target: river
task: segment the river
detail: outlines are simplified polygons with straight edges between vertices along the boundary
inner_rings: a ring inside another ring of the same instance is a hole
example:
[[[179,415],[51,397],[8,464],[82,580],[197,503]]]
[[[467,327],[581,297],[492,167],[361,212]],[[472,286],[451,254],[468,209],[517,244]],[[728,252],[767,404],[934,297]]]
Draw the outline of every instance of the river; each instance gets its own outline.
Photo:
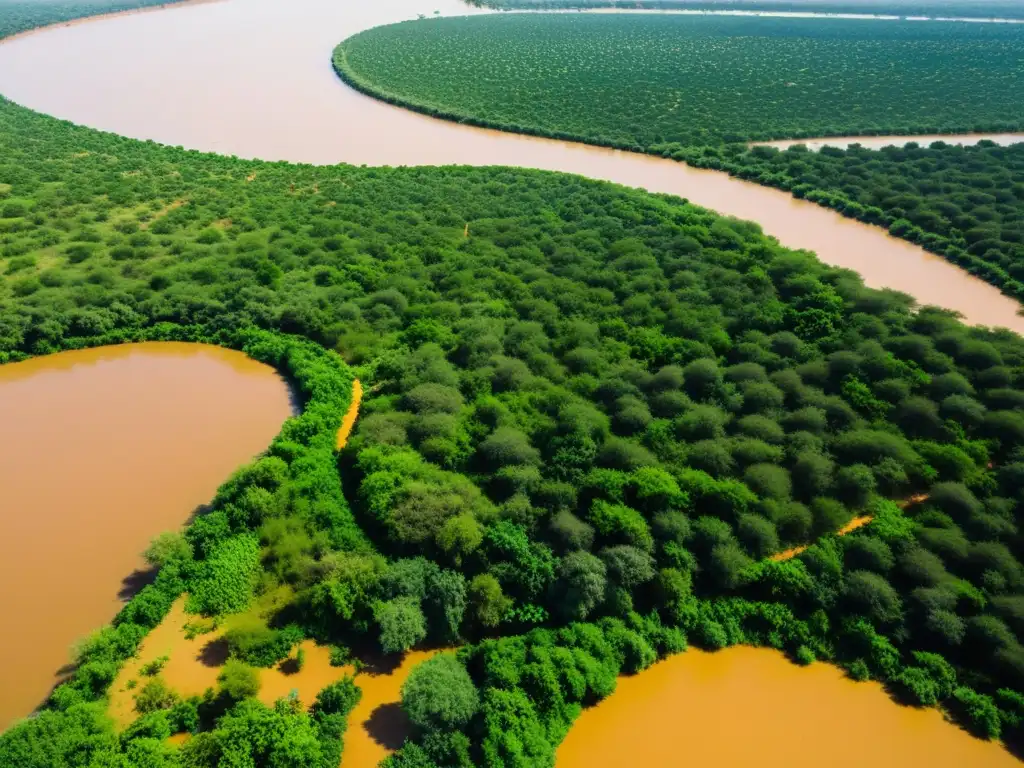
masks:
[[[980,741],[946,722],[938,710],[901,707],[893,702],[878,683],[854,683],[837,668],[823,663],[800,668],[775,651],[738,647],[712,654],[692,649],[633,677],[621,678],[615,694],[582,714],[557,752],[556,768],[589,768],[600,765],[680,767],[687,766],[760,766],[764,768],[841,768],[926,766],[932,768],[1019,768],[1020,762],[996,743]]]
[[[756,221],[786,246],[815,251],[823,261],[859,271],[869,285],[904,291],[922,302],[958,310],[971,323],[1008,327],[1024,333],[1017,302],[942,259],[882,231],[782,192],[664,159],[565,142],[509,134],[441,121],[378,102],[339,83],[330,62],[332,48],[345,37],[372,26],[438,13],[452,15],[481,12],[455,0],[224,0],[65,26],[23,36],[0,45],[0,93],[33,109],[127,136],[243,157],[325,164],[344,162],[360,165],[508,165],[569,172],[679,196],[718,212]]]
[[[770,146],[783,150],[791,146],[804,145],[816,152],[825,146],[845,148],[857,144],[869,149],[879,149],[889,146],[901,146],[913,142],[926,147],[933,142],[942,141],[948,144],[961,146],[976,144],[984,139],[1004,146],[1024,142],[1024,133],[994,133],[992,134],[965,134],[952,136],[935,134],[921,135],[848,136],[844,137],[827,137],[804,139],[792,139],[764,142],[754,142],[755,145]]]
[[[1017,303],[943,260],[875,229],[776,190],[643,155],[489,131],[435,120],[364,97],[339,83],[330,65],[331,50],[342,39],[368,27],[434,13],[453,15],[471,11],[458,0],[224,0],[55,28],[0,44],[0,93],[37,110],[123,135],[238,156],[326,164],[341,162],[376,165],[510,165],[568,172],[680,196],[716,211],[756,221],[787,246],[815,250],[824,261],[860,271],[869,285],[906,291],[921,301],[960,310],[969,321],[1024,330]],[[0,723],[29,710],[44,693],[71,640],[98,625],[117,608],[116,587],[139,564],[137,554],[152,534],[182,522],[182,513],[207,499],[235,465],[266,444],[289,410],[284,388],[269,371],[248,377],[210,352],[166,356],[139,349],[133,352],[89,351],[76,366],[64,355],[0,369],[1,408],[21,431],[0,445],[0,486],[13,508],[50,511],[7,516],[0,537],[9,550],[0,607],[31,629],[34,615],[46,612],[46,635],[8,634],[7,657],[20,659],[5,680]],[[1016,766],[1009,754],[944,724],[938,712],[897,708],[876,685],[855,685],[824,664],[801,670],[772,652],[735,649],[711,656],[692,651],[662,663],[655,671],[621,681],[619,693],[584,715],[559,752],[559,768],[600,764],[837,765]],[[838,732],[856,738],[855,750],[822,741]],[[54,523],[71,528],[73,535],[52,537]],[[372,738],[371,760],[389,739]],[[379,699],[392,701],[382,712],[394,712],[391,684]],[[352,719],[369,723],[379,706]],[[268,389],[260,396],[252,388],[262,376]],[[741,721],[745,738],[735,738],[736,721]],[[115,525],[95,526],[98,514]],[[231,444],[215,449],[214,435]]]
[[[54,674],[69,661],[69,647],[114,617],[121,604],[121,596],[144,565],[140,555],[155,534],[182,526],[196,508],[207,502],[232,471],[266,447],[292,411],[288,386],[274,370],[233,351],[203,345],[149,343],[67,352],[0,367],[0,564],[0,610],[6,630],[0,634],[0,658],[5,659],[0,697],[0,730],[35,709],[58,679]]]

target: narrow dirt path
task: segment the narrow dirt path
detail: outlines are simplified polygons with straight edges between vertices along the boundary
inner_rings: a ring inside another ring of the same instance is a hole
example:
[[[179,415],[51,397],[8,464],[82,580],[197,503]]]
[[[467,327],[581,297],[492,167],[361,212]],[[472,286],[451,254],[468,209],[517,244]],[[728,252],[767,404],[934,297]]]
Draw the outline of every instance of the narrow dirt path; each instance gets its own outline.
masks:
[[[836,532],[837,536],[844,536],[866,525],[872,521],[875,517],[868,515],[856,517]],[[812,544],[806,544],[794,548],[788,549],[771,556],[771,560],[777,562],[782,562],[794,558],[808,549]]]
[[[337,448],[339,450],[343,449],[347,443],[349,437],[357,418],[363,394],[363,389],[360,381],[356,378],[353,382],[352,399],[349,409],[344,417],[338,433]]]
[[[837,536],[844,536],[872,522],[874,517],[870,515],[856,517],[836,532]],[[791,548],[775,554],[770,557],[771,561],[782,562],[793,558],[806,551],[812,543]],[[897,503],[902,510],[925,502],[930,498],[928,493],[917,493]]]

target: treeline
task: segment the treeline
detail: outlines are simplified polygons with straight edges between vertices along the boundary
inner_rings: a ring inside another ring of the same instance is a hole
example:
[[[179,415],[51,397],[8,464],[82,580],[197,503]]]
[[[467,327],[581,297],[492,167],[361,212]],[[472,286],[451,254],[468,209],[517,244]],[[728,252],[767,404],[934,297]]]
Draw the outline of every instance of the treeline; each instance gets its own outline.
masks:
[[[466,0],[472,5],[503,10],[551,10],[605,8],[668,10],[692,10],[770,12],[793,12],[839,14],[868,14],[925,17],[986,18],[1017,19],[1024,18],[1024,14],[1016,0],[763,0]]]
[[[743,641],[782,648],[798,660],[833,659],[915,701],[946,704],[982,736],[1013,732],[1021,680],[1022,541],[1018,528],[1024,458],[1024,339],[1008,332],[966,327],[947,311],[915,307],[908,296],[865,289],[858,276],[781,247],[749,223],[726,219],[676,200],[574,177],[519,169],[315,167],[245,161],[142,143],[73,126],[0,102],[0,361],[97,342],[180,337],[234,345],[290,374],[305,405],[261,458],[225,482],[208,513],[149,552],[160,573],[81,653],[75,678],[55,691],[44,712],[0,737],[0,765],[318,766],[336,759],[329,749],[358,693],[344,682],[307,715],[287,700],[272,710],[252,702],[251,665],[273,665],[306,636],[349,648],[397,653],[422,643],[470,643],[457,665],[446,655],[410,681],[405,704],[421,735],[400,759],[415,765],[496,765],[546,759],[579,709],[609,692],[609,681],[691,641],[712,648]],[[232,674],[204,699],[182,701],[150,687],[136,724],[118,736],[102,713],[104,694],[117,668],[184,591],[191,610],[209,615],[236,613],[276,590],[293,597],[265,622],[229,636]],[[340,457],[333,448],[354,375],[342,361],[357,365],[367,392],[355,433]],[[841,542],[827,536],[857,514],[876,521]],[[772,565],[768,555],[825,536],[796,561]],[[162,746],[171,731],[198,733],[183,749]],[[904,514],[893,503],[913,496],[929,499]]]
[[[182,0],[33,0],[29,2],[25,0],[0,0],[0,38],[15,34],[42,26],[66,22],[93,15],[135,10],[155,6],[172,4]]]
[[[985,141],[973,146],[957,146],[936,142],[925,148],[916,144],[873,151],[857,146],[846,149],[827,147],[816,153],[798,145],[783,152],[767,147],[692,150],[681,146],[656,148],[663,154],[699,167],[723,169],[739,177],[779,188],[862,221],[886,228],[895,236],[906,239],[944,257],[973,274],[997,286],[1016,299],[1024,299],[1024,143],[1004,147]]]
[[[921,24],[891,25],[835,21],[797,22],[762,19],[689,19],[533,16],[413,22],[374,29],[345,41],[335,52],[335,68],[349,84],[378,98],[447,119],[513,131],[657,154],[778,188],[887,230],[951,261],[1019,299],[1024,295],[1020,222],[1024,213],[1020,151],[986,143],[973,147],[946,146],[808,151],[745,146],[748,140],[767,137],[917,132],[923,128],[900,113],[919,96],[925,113],[942,115],[936,92],[952,111],[943,132],[967,132],[982,113],[955,96],[958,66],[945,56],[977,43],[988,52],[975,61],[1006,95],[1020,93],[1020,87],[997,60],[1023,40],[1019,28],[981,40],[965,25],[945,25],[940,32],[923,32]],[[815,45],[836,43],[827,63],[809,67],[841,100],[831,105],[816,96],[807,107],[804,67],[787,76],[788,59],[771,51],[793,51],[813,39]],[[904,63],[894,67],[901,77],[918,66],[921,92],[874,77],[871,87],[854,86],[844,71],[866,76],[871,67],[852,67],[859,42]],[[727,76],[728,66],[714,66],[712,76],[723,81],[713,88],[677,67],[703,67],[722,51],[696,55],[686,45],[720,44],[723,38],[743,48],[730,57],[743,71]],[[760,88],[734,102],[748,78],[763,78]],[[799,100],[769,94],[782,82]],[[1012,121],[987,123],[990,130],[1012,126]],[[923,52],[934,44],[947,51],[935,56]],[[857,105],[851,87],[871,102]],[[734,119],[763,124],[740,129]],[[964,82],[960,85],[985,91],[988,85]],[[784,123],[768,126],[777,110]],[[772,101],[764,108],[750,109],[764,99]],[[823,123],[812,113],[821,108]]]
[[[1017,130],[1022,126],[1018,106],[1024,82],[1016,62],[1024,48],[1024,29],[1020,25],[889,22],[843,20],[670,16],[647,14],[512,14],[419,20],[370,29],[345,40],[335,51],[335,68],[349,83],[380,98],[444,118],[517,132],[641,151],[665,143],[698,146],[799,137]],[[969,69],[960,66],[965,55],[973,62]]]

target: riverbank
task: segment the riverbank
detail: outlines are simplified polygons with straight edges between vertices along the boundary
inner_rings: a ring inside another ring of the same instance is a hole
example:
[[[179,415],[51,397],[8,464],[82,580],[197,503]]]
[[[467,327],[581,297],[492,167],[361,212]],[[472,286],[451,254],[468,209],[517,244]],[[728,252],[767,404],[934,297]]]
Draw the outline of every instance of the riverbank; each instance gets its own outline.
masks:
[[[264,449],[293,411],[289,387],[276,371],[237,352],[207,345],[166,342],[151,342],[60,353],[0,367],[0,417],[5,437],[0,443],[1,506],[12,513],[0,516],[0,580],[7,585],[30,584],[32,588],[11,588],[0,594],[0,611],[30,628],[27,632],[8,632],[0,640],[0,654],[5,660],[0,708],[0,729],[31,712],[66,674],[69,647],[109,620],[153,576],[140,554],[156,534],[179,528],[212,497],[225,476]]]
[[[823,137],[799,139],[790,139],[762,142],[752,142],[749,146],[767,146],[786,151],[789,147],[802,145],[813,151],[818,151],[824,147],[846,148],[856,144],[869,149],[879,149],[889,146],[903,146],[909,143],[916,143],[922,146],[927,146],[935,141],[960,146],[968,146],[988,141],[1004,146],[1024,142],[1024,133],[970,133],[968,134],[912,134],[869,136],[871,135]]]
[[[1014,252],[1015,242],[997,243],[989,233],[986,248],[962,239],[947,218],[969,230],[979,225],[971,210],[956,210],[973,189],[948,190],[923,217],[905,211],[907,205],[878,208],[884,189],[851,200],[848,188],[864,184],[863,173],[830,187],[807,182],[813,175],[797,159],[766,170],[762,154],[740,152],[740,137],[812,137],[750,142],[750,146],[789,146],[819,141],[813,133],[844,121],[801,104],[840,97],[832,109],[856,115],[846,127],[870,146],[885,146],[903,137],[888,137],[872,117],[884,104],[851,100],[847,92],[863,90],[847,72],[862,66],[874,72],[871,86],[883,95],[899,89],[904,105],[882,110],[893,124],[914,125],[925,146],[942,135],[928,132],[944,125],[980,131],[1018,123],[1006,113],[929,112],[923,122],[916,98],[931,98],[889,80],[889,70],[915,66],[910,60],[897,60],[910,50],[923,60],[940,59],[930,86],[948,91],[953,104],[965,87],[952,60],[942,62],[946,45],[905,25],[876,41],[859,22],[834,34],[850,47],[848,68],[831,47],[808,28],[790,30],[788,26],[740,24],[674,25],[671,32],[648,16],[612,25],[590,13],[576,19],[553,13],[546,21],[529,12],[504,19],[453,19],[390,25],[354,35],[337,46],[332,59],[341,80],[367,95],[435,118],[514,133],[577,142],[658,156],[777,188],[914,243],[997,287],[1015,302],[1024,297],[1024,289],[1010,257],[981,257],[990,250]],[[588,113],[590,103],[614,99],[614,84],[635,81],[638,93],[622,105]],[[1019,36],[962,40],[983,59],[1003,44],[1020,45]],[[741,50],[729,48],[740,40],[754,40],[755,73],[730,67]],[[823,50],[833,50],[834,78],[825,76],[812,64]],[[661,74],[647,77],[627,53],[643,40],[645,65]],[[736,114],[736,97],[754,108],[763,97],[767,112],[751,119],[746,111]],[[875,44],[890,51],[892,67],[872,67]],[[697,59],[711,58],[710,71],[728,70],[712,76],[686,61],[697,52]],[[1020,134],[976,133],[971,144],[992,136],[1010,145]],[[515,80],[518,69],[547,76],[529,78],[520,86]],[[730,78],[729,98],[719,98],[721,78]],[[497,73],[480,82],[468,74],[492,69]],[[869,157],[851,159],[851,164],[875,168]],[[693,83],[675,87],[669,71]],[[768,77],[759,73],[778,58],[782,60]],[[999,81],[1004,74],[995,63],[990,76]],[[600,58],[595,52],[610,46],[614,55]],[[694,94],[711,106],[693,108]],[[487,53],[507,37],[499,55]],[[984,171],[999,174],[998,159]],[[919,198],[913,207],[927,208],[928,200]],[[966,90],[986,90],[982,80]],[[555,44],[559,39],[572,39],[571,47]],[[844,138],[848,144],[859,144],[852,135]],[[963,161],[975,173],[977,164]]]
[[[386,5],[336,4],[321,0],[299,0],[286,8],[272,0],[226,1],[161,15],[143,14],[99,24],[60,29],[0,48],[0,93],[46,113],[130,137],[225,154],[315,164],[516,166],[576,174],[680,197],[719,213],[759,222],[764,231],[789,247],[813,251],[825,262],[859,271],[870,286],[905,292],[921,302],[959,311],[969,323],[1024,330],[1018,303],[994,287],[914,245],[785,192],[731,177],[721,171],[699,170],[673,160],[564,141],[524,136],[442,121],[384,103],[340,84],[323,57],[340,39],[364,29],[438,11],[443,15],[465,14],[468,8],[458,0],[397,0]],[[196,91],[191,75],[201,71],[207,88]],[[123,84],[115,93],[100,85],[112,80]],[[54,66],[63,72],[61,79],[44,76]],[[281,54],[270,61],[262,52],[271,48]],[[246,25],[246,36],[233,34],[240,24]],[[293,116],[304,115],[300,127]]]
[[[0,45],[8,44],[21,39],[59,28],[69,28],[86,23],[102,21],[167,10],[173,8],[221,2],[225,0],[153,0],[148,4],[138,7],[92,15],[86,14],[77,17],[33,27],[17,33],[0,37]]]

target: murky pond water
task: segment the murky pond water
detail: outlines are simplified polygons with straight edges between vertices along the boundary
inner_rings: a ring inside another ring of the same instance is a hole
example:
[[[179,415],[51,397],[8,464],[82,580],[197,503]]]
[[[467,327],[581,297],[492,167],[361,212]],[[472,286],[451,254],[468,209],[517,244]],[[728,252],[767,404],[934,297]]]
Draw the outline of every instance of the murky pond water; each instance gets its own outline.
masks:
[[[68,662],[70,645],[113,618],[122,603],[118,595],[131,588],[131,575],[144,566],[140,554],[155,534],[182,526],[196,508],[210,500],[220,483],[236,468],[266,447],[292,411],[288,386],[275,371],[236,352],[199,344],[146,343],[63,353],[0,367],[0,613],[10,622],[0,636],[0,730],[38,706],[58,678],[54,675]]]
[[[719,212],[757,221],[786,246],[813,250],[826,262],[857,270],[869,285],[905,291],[925,303],[956,309],[972,323],[1003,326],[1024,332],[1017,302],[942,259],[883,232],[782,192],[663,159],[563,142],[519,136],[440,121],[373,100],[341,84],[331,68],[331,51],[339,41],[365,28],[424,15],[480,12],[457,0],[226,0],[55,28],[0,44],[0,93],[37,110],[124,135],[238,156],[326,164],[340,162],[375,165],[511,165],[574,173],[683,197]]]
[[[739,647],[712,654],[692,649],[655,665],[637,676],[620,679],[616,693],[581,716],[557,752],[557,768],[592,768],[596,766],[658,766],[665,768],[704,766],[779,768],[909,768],[1012,768],[1021,764],[997,743],[981,741],[945,721],[938,710],[903,707],[894,703],[877,683],[854,683],[836,667],[818,663],[805,668],[794,665],[780,653],[770,650]]]

